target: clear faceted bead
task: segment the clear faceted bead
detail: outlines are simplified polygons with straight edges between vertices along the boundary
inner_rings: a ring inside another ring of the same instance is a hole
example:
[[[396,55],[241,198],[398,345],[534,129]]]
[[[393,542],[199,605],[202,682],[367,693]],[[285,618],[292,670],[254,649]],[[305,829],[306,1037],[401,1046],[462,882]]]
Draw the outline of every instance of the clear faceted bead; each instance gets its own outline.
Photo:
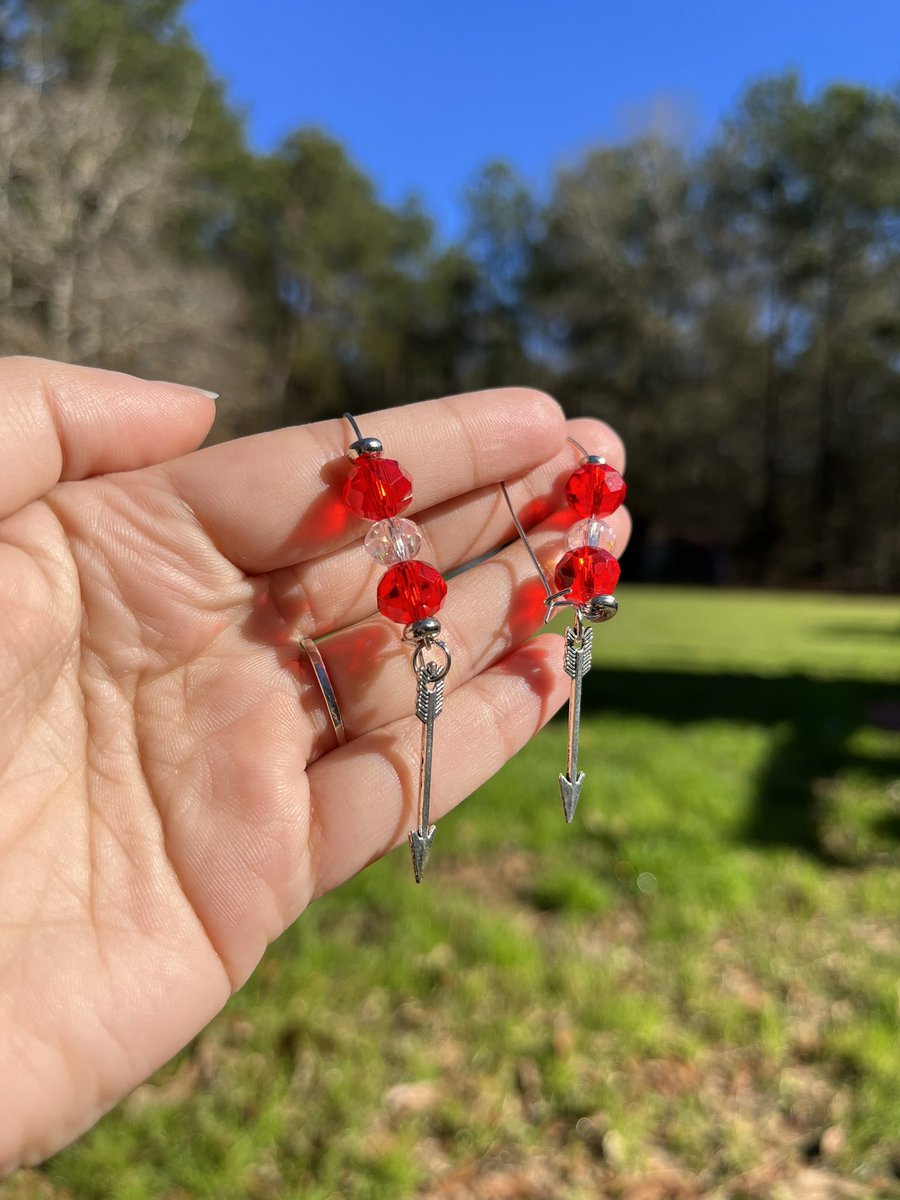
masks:
[[[583,546],[602,549],[612,553],[616,543],[616,534],[612,527],[606,522],[597,518],[589,518],[578,522],[569,529],[566,539],[566,545],[568,549],[576,549]]]
[[[421,545],[421,534],[415,523],[405,518],[394,517],[379,521],[371,527],[365,539],[365,548],[372,558],[381,564],[389,566],[404,561],[415,559]]]

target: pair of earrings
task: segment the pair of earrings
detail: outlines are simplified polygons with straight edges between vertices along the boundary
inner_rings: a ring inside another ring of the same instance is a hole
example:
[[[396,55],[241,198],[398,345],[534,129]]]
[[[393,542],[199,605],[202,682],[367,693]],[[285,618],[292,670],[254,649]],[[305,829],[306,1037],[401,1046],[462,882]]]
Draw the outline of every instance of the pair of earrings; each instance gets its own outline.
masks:
[[[355,515],[374,521],[363,542],[370,556],[387,568],[377,587],[377,607],[384,617],[404,626],[402,641],[412,648],[411,663],[416,680],[416,716],[423,723],[416,826],[408,835],[416,883],[421,882],[433,843],[436,827],[429,821],[434,728],[443,706],[444,682],[452,663],[437,616],[447,592],[447,583],[435,567],[417,558],[422,538],[416,524],[400,515],[412,500],[412,480],[397,461],[384,458],[381,441],[364,436],[350,413],[346,417],[356,435],[347,452],[353,465],[342,487],[343,502]],[[566,501],[580,519],[567,533],[567,549],[556,565],[552,587],[515,512],[505,484],[500,485],[515,524],[547,592],[545,624],[559,608],[572,608],[574,621],[565,634],[564,670],[571,679],[569,712],[567,769],[558,778],[565,819],[571,823],[586,776],[578,768],[580,718],[583,679],[591,667],[593,625],[611,619],[619,609],[613,592],[621,571],[614,555],[615,533],[603,518],[612,514],[625,500],[626,486],[619,472],[570,438],[585,457],[565,486]]]

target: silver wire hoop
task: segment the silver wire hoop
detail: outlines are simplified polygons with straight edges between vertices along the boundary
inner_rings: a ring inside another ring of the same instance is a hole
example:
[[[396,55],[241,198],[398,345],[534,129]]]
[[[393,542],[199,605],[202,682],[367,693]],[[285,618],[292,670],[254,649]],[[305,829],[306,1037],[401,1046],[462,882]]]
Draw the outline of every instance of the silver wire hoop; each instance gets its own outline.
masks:
[[[329,675],[318,646],[310,639],[301,639],[300,646],[307,656],[313,669],[315,677],[325,702],[329,718],[337,740],[338,746],[343,746],[347,740],[346,731],[336,696]]]
[[[450,669],[452,661],[451,654],[444,642],[436,638],[427,643],[423,642],[418,645],[412,659],[412,666],[417,676],[424,669],[430,681],[437,681],[445,678]],[[442,652],[443,662],[425,659],[425,651],[431,648],[437,648]]]

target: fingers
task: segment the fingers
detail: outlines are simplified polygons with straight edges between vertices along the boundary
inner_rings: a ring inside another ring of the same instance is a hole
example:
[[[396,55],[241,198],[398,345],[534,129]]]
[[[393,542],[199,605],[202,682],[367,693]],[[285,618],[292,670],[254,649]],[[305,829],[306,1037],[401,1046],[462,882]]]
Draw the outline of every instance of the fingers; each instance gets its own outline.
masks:
[[[212,396],[177,384],[144,381],[119,373],[28,358],[0,358],[0,517],[6,516],[49,491],[59,480],[81,479],[99,473],[134,469],[186,453],[201,443],[210,429],[215,411]]]
[[[333,553],[274,572],[270,580],[269,596],[287,627],[298,636],[320,637],[374,613],[377,582],[385,568],[371,559],[358,540]],[[426,510],[417,520],[423,539],[418,556],[445,573],[496,549],[517,535],[500,487],[495,483]],[[556,456],[508,485],[516,513],[527,530],[556,511],[564,512],[569,523],[576,521],[562,494],[563,485],[580,461],[581,453],[566,441]],[[584,419],[568,422],[567,433],[620,469],[624,466],[624,452],[620,440],[609,427],[598,421]],[[627,543],[631,519],[622,508],[607,519],[617,533],[616,554],[620,554]]]
[[[415,824],[422,724],[410,715],[329,754],[310,768],[312,827],[310,854],[317,896],[334,887],[404,839]],[[560,669],[561,638],[547,634],[528,643],[448,697],[436,727],[432,784],[432,820],[446,813],[491,776],[552,716],[568,695],[568,679]]]
[[[258,574],[319,556],[364,535],[370,524],[349,513],[341,500],[341,485],[349,469],[345,454],[352,437],[347,421],[329,421],[259,435],[212,447],[165,466],[164,474],[198,519],[220,552],[246,572]],[[515,477],[549,458],[563,445],[565,424],[559,405],[543,393],[528,389],[506,388],[423,402],[358,418],[364,436],[376,436],[383,442],[385,457],[398,460],[414,481],[413,502],[404,515],[411,515],[506,478]]]

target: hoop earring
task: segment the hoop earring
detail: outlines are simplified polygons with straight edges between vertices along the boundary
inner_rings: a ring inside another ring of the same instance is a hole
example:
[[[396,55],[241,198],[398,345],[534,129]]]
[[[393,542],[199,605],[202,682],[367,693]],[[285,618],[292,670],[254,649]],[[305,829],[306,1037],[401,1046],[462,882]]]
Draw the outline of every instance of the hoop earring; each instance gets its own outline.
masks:
[[[436,827],[429,823],[434,725],[443,708],[444,681],[451,667],[451,655],[441,635],[441,625],[436,616],[447,594],[447,585],[437,568],[416,558],[421,542],[421,533],[413,522],[399,516],[412,500],[412,479],[395,460],[383,458],[383,444],[376,438],[364,438],[352,414],[344,414],[356,437],[346,452],[354,465],[344,482],[342,493],[345,505],[356,515],[374,521],[365,538],[365,548],[373,559],[388,568],[377,586],[377,606],[382,615],[404,627],[401,640],[414,648],[410,661],[417,681],[415,714],[423,724],[417,807],[417,825],[408,835],[415,881],[420,884],[430,855]]]
[[[571,680],[568,720],[567,772],[558,774],[560,794],[566,821],[571,824],[586,777],[578,766],[583,678],[591,670],[593,626],[612,619],[618,613],[618,603],[613,593],[620,574],[619,564],[612,552],[616,539],[615,531],[601,518],[612,514],[624,501],[627,489],[623,477],[601,457],[592,455],[573,437],[569,441],[583,453],[583,461],[566,482],[565,491],[568,504],[581,519],[569,529],[566,539],[567,550],[555,567],[552,587],[515,512],[505,482],[501,487],[518,533],[527,549],[545,589],[545,625],[559,608],[572,608],[574,621],[565,631],[564,670]]]

